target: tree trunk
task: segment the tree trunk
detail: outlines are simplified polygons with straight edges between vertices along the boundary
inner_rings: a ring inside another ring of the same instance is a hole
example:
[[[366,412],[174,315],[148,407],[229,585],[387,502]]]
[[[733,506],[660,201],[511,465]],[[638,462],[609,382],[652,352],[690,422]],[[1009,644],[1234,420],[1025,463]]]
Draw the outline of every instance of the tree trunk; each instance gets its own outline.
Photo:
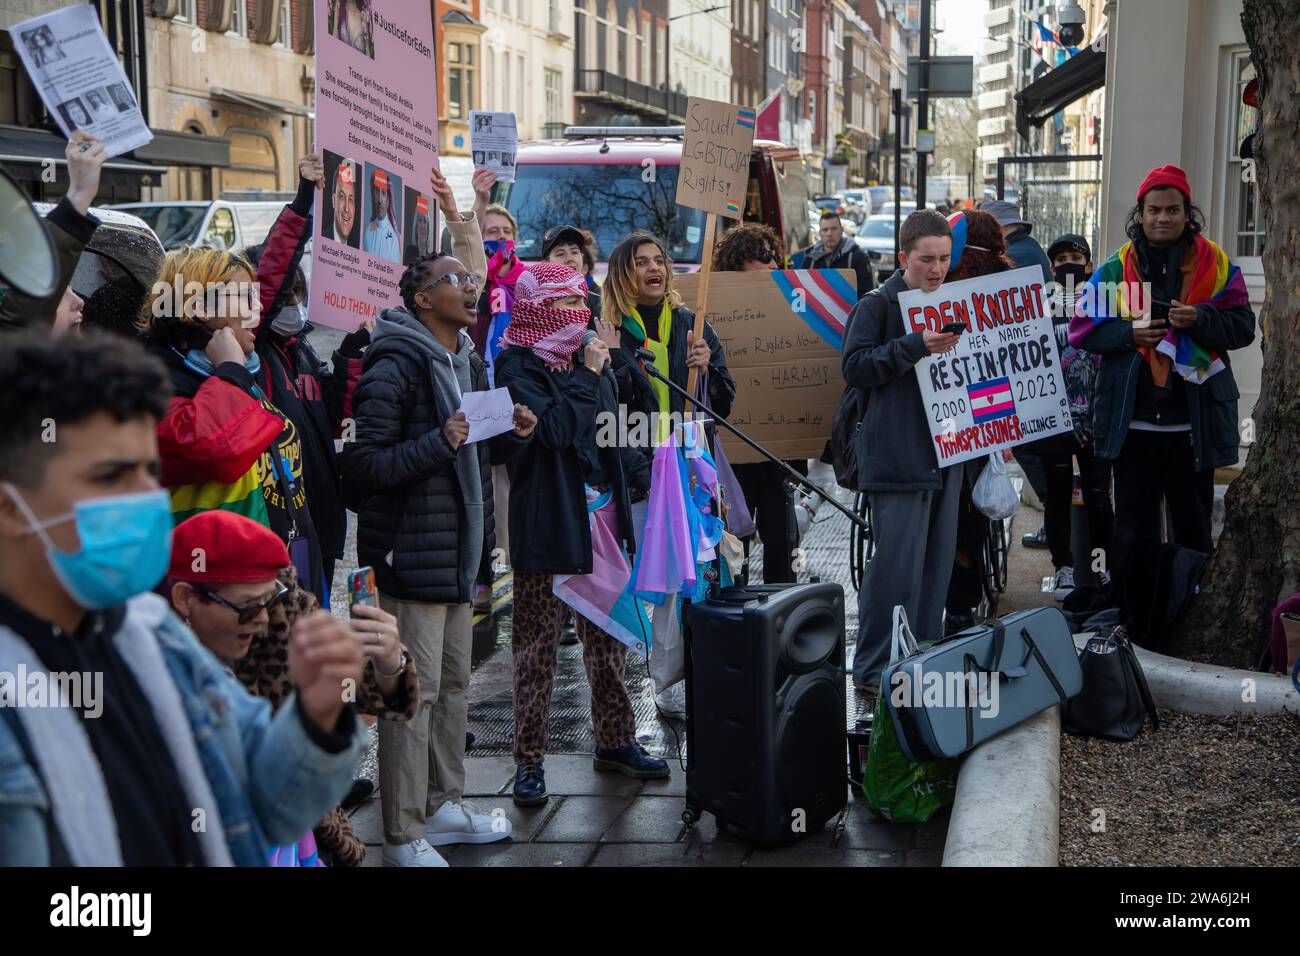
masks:
[[[1253,414],[1254,441],[1244,472],[1228,487],[1225,528],[1206,572],[1203,587],[1171,643],[1171,653],[1191,659],[1238,667],[1254,667],[1267,641],[1273,607],[1300,589],[1300,327],[1296,326],[1300,307],[1300,109],[1300,0],[1244,0],[1242,22],[1257,74],[1260,112],[1254,151],[1260,208],[1267,236],[1263,262],[1267,292],[1259,324],[1264,360],[1260,397]]]

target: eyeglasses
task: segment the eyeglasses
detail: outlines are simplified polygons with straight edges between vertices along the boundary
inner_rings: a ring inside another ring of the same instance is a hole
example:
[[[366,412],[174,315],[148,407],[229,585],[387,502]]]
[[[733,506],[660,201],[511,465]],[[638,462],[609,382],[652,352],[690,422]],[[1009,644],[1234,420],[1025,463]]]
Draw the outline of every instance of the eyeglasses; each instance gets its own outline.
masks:
[[[416,291],[415,295],[428,290],[443,282],[448,282],[453,289],[472,287],[477,288],[479,281],[475,275],[465,272],[451,272],[441,277],[433,280],[420,289]]]
[[[262,602],[256,602],[241,606],[236,606],[214,591],[202,585],[194,585],[196,591],[207,600],[214,602],[237,614],[239,625],[246,625],[252,623],[260,614],[264,610],[269,611],[281,603],[289,592],[288,588],[282,584],[278,584],[278,590],[274,595]]]
[[[773,261],[775,257],[771,251],[766,250],[755,257],[755,261],[763,264],[767,264]]]

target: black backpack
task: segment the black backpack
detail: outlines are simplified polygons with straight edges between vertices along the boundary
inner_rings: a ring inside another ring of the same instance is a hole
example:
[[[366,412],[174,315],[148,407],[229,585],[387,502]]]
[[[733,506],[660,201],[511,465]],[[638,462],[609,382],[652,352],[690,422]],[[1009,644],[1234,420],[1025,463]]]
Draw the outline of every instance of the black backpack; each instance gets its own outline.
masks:
[[[821,460],[832,466],[838,485],[850,490],[858,490],[858,470],[856,458],[856,443],[867,405],[868,394],[866,390],[853,386],[846,385],[833,417],[831,433]]]
[[[1209,556],[1204,553],[1170,544],[1142,541],[1134,548],[1122,578],[1121,607],[1129,638],[1141,646],[1156,649],[1166,642],[1169,633],[1200,589],[1200,581]]]

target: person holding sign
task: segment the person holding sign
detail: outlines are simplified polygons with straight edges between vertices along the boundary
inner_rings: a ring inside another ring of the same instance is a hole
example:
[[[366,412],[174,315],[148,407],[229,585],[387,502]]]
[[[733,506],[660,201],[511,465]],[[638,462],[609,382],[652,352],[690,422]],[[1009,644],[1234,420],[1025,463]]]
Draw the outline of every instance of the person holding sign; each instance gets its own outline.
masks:
[[[632,498],[644,498],[649,488],[649,465],[634,449],[597,442],[599,415],[615,414],[618,398],[606,343],[589,332],[583,275],[564,265],[543,262],[530,267],[517,281],[516,309],[497,361],[496,380],[538,415],[537,439],[511,462],[510,536],[515,596],[513,650],[516,777],[512,797],[519,806],[536,806],[548,800],[543,766],[548,740],[548,716],[561,628],[569,607],[573,610],[591,691],[596,770],[617,770],[640,780],[669,775],[667,762],[650,756],[635,741],[635,720],[623,678],[628,643],[649,644],[649,625],[639,604],[631,595]]]
[[[918,210],[909,215],[900,229],[899,271],[860,300],[849,319],[842,362],[844,381],[867,392],[866,412],[857,436],[858,489],[869,494],[876,548],[859,591],[859,636],[853,664],[853,684],[866,694],[869,713],[880,690],[881,671],[889,658],[894,606],[903,605],[920,641],[941,638],[941,620],[955,555],[958,510],[963,468],[939,467],[914,367],[926,356],[946,352],[956,345],[960,335],[930,329],[907,333],[897,295],[913,288],[933,293],[943,282],[949,270],[953,235],[946,218],[932,210]]]
[[[694,338],[695,316],[673,288],[673,265],[661,241],[642,231],[623,240],[610,253],[607,276],[602,289],[603,311],[598,330],[610,351],[613,371],[619,385],[619,401],[633,411],[657,417],[658,430],[649,436],[656,446],[669,432],[670,413],[681,419],[685,405],[683,397],[647,374],[635,353],[644,347],[654,354],[654,366],[685,390],[691,367],[707,374],[707,393],[703,398],[718,415],[729,415],[736,387],[727,367],[725,353],[712,327],[705,322],[703,339]],[[648,460],[652,448],[643,449]]]
[[[374,567],[381,606],[395,615],[403,638],[415,658],[421,686],[421,705],[412,721],[379,723],[379,768],[386,866],[446,866],[433,846],[457,843],[484,843],[508,837],[509,822],[473,812],[463,802],[472,623],[471,601],[483,556],[495,547],[490,461],[502,462],[529,443],[537,419],[524,406],[515,406],[515,430],[465,448],[470,425],[461,409],[464,392],[487,389],[486,367],[469,339],[485,268],[476,220],[462,219],[447,181],[434,170],[430,185],[450,226],[459,258],[437,252],[408,265],[398,285],[406,307],[381,311],[354,398],[357,432],[340,457],[345,489],[350,489],[357,514],[358,563]]]
[[[1136,203],[1128,218],[1128,240],[1094,272],[1077,304],[1068,337],[1073,346],[1103,355],[1093,399],[1093,440],[1097,457],[1115,461],[1116,523],[1111,575],[1121,579],[1128,556],[1138,541],[1158,542],[1162,496],[1168,505],[1173,543],[1208,554],[1213,548],[1211,530],[1214,470],[1238,461],[1237,389],[1227,352],[1250,345],[1255,335],[1255,318],[1242,274],[1220,246],[1203,236],[1204,223],[1192,201],[1186,172],[1169,164],[1151,171],[1138,189]]]

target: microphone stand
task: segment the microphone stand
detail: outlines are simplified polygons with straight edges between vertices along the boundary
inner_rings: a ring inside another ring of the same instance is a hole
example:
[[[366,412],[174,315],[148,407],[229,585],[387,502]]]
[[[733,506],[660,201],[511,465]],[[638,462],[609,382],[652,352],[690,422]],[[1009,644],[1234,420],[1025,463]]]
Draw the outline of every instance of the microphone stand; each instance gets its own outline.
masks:
[[[869,526],[865,519],[840,503],[835,497],[765,449],[722,416],[716,413],[660,372],[646,356],[639,353],[646,350],[638,350],[638,355],[642,359],[645,371],[681,395],[688,401],[710,416],[718,423],[767,459],[781,467],[788,475],[787,480],[795,485],[819,494],[823,499],[865,531],[869,531]]]

